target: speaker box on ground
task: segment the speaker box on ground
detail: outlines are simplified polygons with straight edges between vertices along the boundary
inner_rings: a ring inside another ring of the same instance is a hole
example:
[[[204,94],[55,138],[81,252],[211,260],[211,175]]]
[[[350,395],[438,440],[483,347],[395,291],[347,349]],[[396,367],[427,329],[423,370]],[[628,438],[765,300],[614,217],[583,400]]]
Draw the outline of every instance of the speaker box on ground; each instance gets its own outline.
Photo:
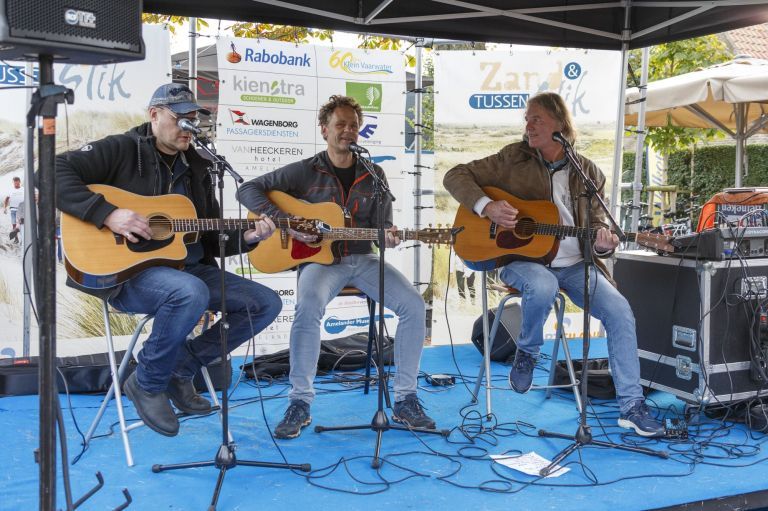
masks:
[[[496,361],[505,363],[511,361],[515,354],[516,350],[516,340],[520,333],[522,318],[522,313],[520,304],[516,302],[507,302],[501,314],[500,323],[495,335],[490,341],[491,350],[490,359]],[[471,340],[481,353],[484,353],[482,315],[475,320],[472,332]],[[490,309],[488,313],[489,334],[493,324],[497,309]]]
[[[53,55],[55,60],[75,64],[102,64],[144,59],[145,49],[141,34],[141,17],[143,1],[137,0],[0,0],[0,60],[37,60],[39,55]]]

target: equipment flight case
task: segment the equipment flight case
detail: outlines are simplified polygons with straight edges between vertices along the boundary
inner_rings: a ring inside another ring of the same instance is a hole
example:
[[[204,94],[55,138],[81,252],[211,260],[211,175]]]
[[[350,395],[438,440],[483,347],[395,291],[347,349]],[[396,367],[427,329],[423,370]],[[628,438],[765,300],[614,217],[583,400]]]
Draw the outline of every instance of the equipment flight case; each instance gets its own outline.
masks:
[[[614,277],[619,289],[628,300],[635,314],[642,384],[648,387],[669,392],[690,403],[713,404],[752,398],[768,394],[766,360],[768,356],[768,332],[760,326],[760,315],[766,321],[765,308],[768,285],[768,258],[705,261],[658,255],[648,252],[622,252],[617,254],[614,269]]]

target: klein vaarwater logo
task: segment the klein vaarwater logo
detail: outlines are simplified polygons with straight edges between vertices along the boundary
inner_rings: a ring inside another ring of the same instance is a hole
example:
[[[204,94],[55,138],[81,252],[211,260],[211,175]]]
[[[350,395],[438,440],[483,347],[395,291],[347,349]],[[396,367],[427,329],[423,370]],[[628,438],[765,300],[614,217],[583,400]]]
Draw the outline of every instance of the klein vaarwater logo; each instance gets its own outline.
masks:
[[[346,95],[354,98],[361,106],[363,111],[368,112],[381,112],[383,89],[382,83],[346,82]]]

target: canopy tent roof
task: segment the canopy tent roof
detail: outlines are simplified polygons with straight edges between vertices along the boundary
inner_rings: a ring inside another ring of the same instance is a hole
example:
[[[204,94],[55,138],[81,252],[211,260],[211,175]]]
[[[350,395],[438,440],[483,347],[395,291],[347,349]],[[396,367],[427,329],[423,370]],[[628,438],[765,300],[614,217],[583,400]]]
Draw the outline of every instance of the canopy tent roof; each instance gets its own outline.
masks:
[[[721,0],[717,1],[673,0],[421,0],[265,0],[144,0],[144,11],[161,14],[204,17],[300,26],[357,32],[443,39],[619,50],[624,42],[635,48],[735,29],[768,21],[767,0]]]

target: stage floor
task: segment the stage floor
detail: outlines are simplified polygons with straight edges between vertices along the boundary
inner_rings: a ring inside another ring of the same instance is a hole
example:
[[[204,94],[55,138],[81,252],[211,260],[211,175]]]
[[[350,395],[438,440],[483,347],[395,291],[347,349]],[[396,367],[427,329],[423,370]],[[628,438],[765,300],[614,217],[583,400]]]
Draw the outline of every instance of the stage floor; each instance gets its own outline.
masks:
[[[431,387],[420,378],[422,400],[439,427],[452,430],[448,438],[397,431],[384,432],[382,445],[383,467],[377,471],[370,467],[376,436],[371,430],[314,433],[313,425],[369,424],[376,408],[376,392],[364,396],[360,387],[335,384],[330,377],[317,378],[318,395],[312,408],[313,423],[298,439],[274,441],[268,431],[280,420],[287,403],[287,386],[283,380],[255,387],[253,381],[242,380],[232,393],[231,430],[237,445],[237,458],[273,462],[310,463],[314,472],[307,474],[280,469],[239,466],[226,473],[217,509],[408,509],[457,510],[461,509],[606,510],[652,509],[756,492],[751,498],[741,497],[742,509],[765,502],[767,456],[761,451],[767,437],[738,425],[698,417],[688,441],[646,440],[618,429],[615,401],[593,402],[588,415],[596,439],[630,443],[671,453],[669,460],[612,449],[586,447],[566,458],[567,474],[546,479],[525,475],[490,460],[489,455],[517,455],[533,451],[551,460],[568,441],[537,437],[540,428],[568,434],[575,433],[578,418],[572,394],[559,390],[547,401],[542,390],[520,395],[508,389],[506,365],[493,364],[493,422],[484,421],[485,401],[483,393],[478,405],[470,405],[470,392],[482,358],[472,345],[426,347],[421,370],[459,375],[453,354],[466,383],[449,388]],[[210,467],[153,474],[151,465],[213,459],[221,442],[220,423],[216,415],[183,419],[179,436],[169,439],[142,427],[130,432],[136,466],[127,468],[119,433],[96,439],[70,471],[75,500],[96,483],[96,471],[103,473],[105,486],[80,509],[112,509],[123,502],[122,489],[127,488],[133,500],[129,510],[206,510],[220,471]],[[0,399],[1,465],[0,510],[37,509],[39,472],[32,453],[38,445],[38,396],[25,396]],[[102,396],[71,396],[71,414],[66,395],[62,395],[70,460],[80,452],[81,440],[72,418],[84,432],[97,411]],[[680,417],[684,404],[667,394],[655,392],[649,396],[661,416]],[[105,434],[117,420],[116,409],[111,405],[97,433]],[[594,341],[593,354],[605,353],[605,339]],[[546,382],[545,361],[537,371],[536,383]],[[61,477],[58,484],[58,508],[65,508]],[[127,417],[135,417],[133,406],[127,401]],[[581,342],[572,342],[577,357]],[[234,360],[237,376],[242,359]],[[712,502],[697,509],[717,508]]]

